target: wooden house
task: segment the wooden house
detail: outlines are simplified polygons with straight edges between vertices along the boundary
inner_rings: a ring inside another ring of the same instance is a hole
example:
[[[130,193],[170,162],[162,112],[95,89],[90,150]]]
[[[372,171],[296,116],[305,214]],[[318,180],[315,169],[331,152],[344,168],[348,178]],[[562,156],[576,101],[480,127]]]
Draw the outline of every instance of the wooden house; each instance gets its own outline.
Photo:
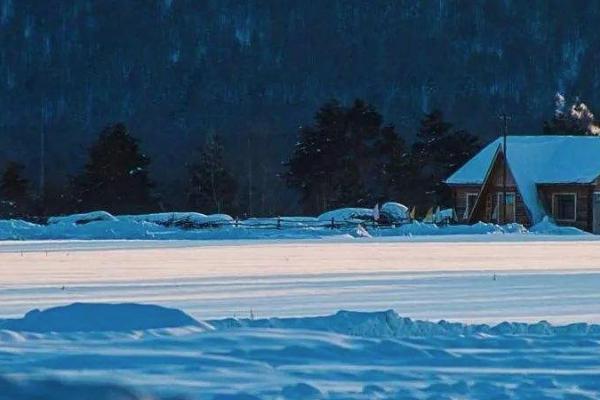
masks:
[[[558,224],[572,226],[595,233],[600,233],[600,137],[590,136],[508,136],[505,150],[503,138],[499,138],[488,145],[445,181],[451,187],[459,221],[466,223],[473,223],[479,221],[501,223],[517,222],[527,226],[533,225],[548,217]],[[503,199],[506,192],[506,203]]]

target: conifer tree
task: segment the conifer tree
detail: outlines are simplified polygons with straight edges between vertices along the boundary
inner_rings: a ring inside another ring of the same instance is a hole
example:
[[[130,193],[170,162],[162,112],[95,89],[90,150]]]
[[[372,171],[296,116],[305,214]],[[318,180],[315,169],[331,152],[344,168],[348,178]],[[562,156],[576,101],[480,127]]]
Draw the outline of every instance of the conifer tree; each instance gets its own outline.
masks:
[[[383,125],[383,118],[372,106],[360,100],[356,100],[350,107],[345,107],[336,101],[329,102],[316,112],[313,124],[300,129],[298,142],[286,165],[287,169],[285,177],[289,186],[300,191],[304,212],[316,213],[333,208],[347,206],[364,206],[369,207],[387,192],[386,171],[391,168],[391,156],[402,154],[403,142],[399,141],[393,127]]]
[[[221,213],[225,211],[232,212],[235,208],[235,201],[237,190],[237,183],[230,170],[226,167],[224,159],[224,148],[221,140],[219,136],[215,135],[209,138],[207,142],[200,151],[197,161],[189,167],[188,196],[190,206],[201,212],[212,212]]]
[[[76,207],[79,211],[104,210],[113,213],[126,213],[145,212],[156,208],[156,202],[152,195],[151,190],[153,186],[148,177],[148,167],[151,159],[140,151],[137,139],[130,135],[126,126],[120,122],[106,128],[100,133],[99,137],[89,150],[89,159],[85,166],[84,172],[73,180],[73,191]]]
[[[0,198],[2,214],[8,217],[15,217],[22,216],[27,210],[30,205],[30,201],[28,193],[28,189],[29,181],[23,176],[24,168],[23,164],[13,161],[7,163],[2,175],[0,185]]]
[[[425,115],[421,122],[416,141],[412,146],[411,170],[414,175],[412,182],[415,204],[423,208],[438,205],[450,205],[449,191],[443,181],[476,153],[481,148],[477,137],[464,130],[453,130],[453,125],[445,121],[441,111],[436,110]]]

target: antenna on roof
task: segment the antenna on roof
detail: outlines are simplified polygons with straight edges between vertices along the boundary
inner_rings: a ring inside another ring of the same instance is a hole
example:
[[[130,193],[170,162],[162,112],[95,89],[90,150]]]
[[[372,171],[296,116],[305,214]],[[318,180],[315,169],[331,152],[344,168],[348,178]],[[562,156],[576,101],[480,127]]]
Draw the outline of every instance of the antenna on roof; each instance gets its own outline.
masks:
[[[505,113],[503,113],[498,116],[504,122],[503,131],[503,148],[502,146],[503,154],[503,204],[502,221],[505,225],[507,221],[507,165],[508,161],[507,154],[507,144],[508,126],[508,122],[513,118]]]

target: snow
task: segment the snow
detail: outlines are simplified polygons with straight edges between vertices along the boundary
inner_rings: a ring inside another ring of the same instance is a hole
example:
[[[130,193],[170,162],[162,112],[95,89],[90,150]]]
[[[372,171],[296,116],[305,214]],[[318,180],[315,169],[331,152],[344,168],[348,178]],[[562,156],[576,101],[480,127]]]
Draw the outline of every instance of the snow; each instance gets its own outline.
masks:
[[[326,212],[318,216],[318,221],[329,222],[333,219],[336,222],[350,221],[354,221],[373,220],[373,209],[365,208],[343,208]]]
[[[545,216],[541,221],[533,226],[529,230],[530,232],[535,233],[555,235],[592,235],[577,228],[568,226],[559,226],[552,222],[548,216]]]
[[[206,215],[192,212],[181,212],[115,216],[103,211],[49,218],[47,226],[17,220],[0,220],[0,240],[109,240],[114,239],[133,240],[231,240],[252,239],[256,240],[273,239],[377,238],[382,237],[424,235],[439,235],[528,234],[527,230],[517,223],[501,226],[493,224],[479,223],[472,225],[454,225],[423,223],[416,221],[409,223],[406,207],[398,203],[386,203],[382,206],[381,214],[386,220],[400,225],[377,227],[369,226],[358,227],[359,224],[372,220],[373,210],[361,208],[347,208],[329,211],[316,218],[310,217],[285,217],[257,218],[235,221],[231,216],[223,214]],[[547,221],[531,230],[532,234],[571,235],[585,233],[574,228],[560,228]],[[435,217],[441,220],[443,216],[453,216],[453,210],[442,210]],[[335,220],[336,226],[332,230],[331,219]]]
[[[188,223],[198,227],[214,224],[228,224],[233,222],[234,220],[231,216],[224,214],[217,214],[207,215],[195,212],[169,212],[165,213],[158,213],[134,215],[121,215],[116,217],[115,219],[121,221],[148,222],[165,225],[175,225],[184,223]]]
[[[368,313],[341,311],[333,315],[310,318],[254,320],[212,321],[216,329],[157,335],[135,330],[125,335],[126,326],[114,325],[114,333],[45,333],[9,332],[0,337],[0,369],[8,378],[0,378],[1,395],[14,400],[37,398],[64,400],[84,398],[105,399],[163,399],[183,398],[191,400],[240,399],[343,399],[350,400],[385,399],[479,399],[486,398],[519,399],[598,398],[600,391],[598,376],[600,372],[599,326],[581,324],[559,327],[543,322],[532,324],[501,323],[495,326],[438,323],[410,320],[390,311]]]
[[[481,324],[472,325],[442,320],[438,322],[424,321],[399,316],[395,311],[391,310],[380,312],[359,312],[342,310],[333,315],[312,317],[253,319],[227,319],[207,321],[210,326],[219,329],[256,328],[310,330],[330,332],[353,336],[385,338],[399,338],[421,336],[445,336],[496,335],[540,335],[553,336],[576,335],[584,336],[589,335],[595,335],[600,336],[600,325],[582,323],[578,323],[562,326],[554,326],[544,320],[535,323],[509,322],[504,321],[495,325]]]
[[[399,237],[306,241],[124,241],[0,242],[0,319],[0,393],[0,398],[66,400],[83,398],[144,400],[287,399],[521,399],[598,398],[600,394],[600,318],[598,288],[600,277],[600,247],[593,236],[566,236],[562,242],[539,235],[500,233],[468,236],[482,238],[518,238],[518,241],[453,241],[443,234],[440,241]],[[487,224],[479,224],[481,231],[497,228]],[[115,223],[100,221],[75,227]]]
[[[237,241],[233,242],[161,241],[124,241],[26,242],[0,243],[0,265],[6,266],[0,276],[0,318],[16,317],[33,308],[45,308],[78,302],[157,303],[164,306],[183,309],[198,320],[248,316],[252,310],[256,318],[319,315],[334,313],[340,309],[371,311],[392,308],[401,315],[417,319],[488,323],[547,320],[558,325],[576,322],[600,323],[598,284],[600,277],[600,245],[589,236],[565,236],[563,241],[532,240],[528,241],[467,241],[458,234],[458,241],[449,241],[450,236],[439,236],[440,241],[433,241],[431,236],[396,239],[351,239],[323,241]],[[500,234],[471,236],[509,238],[513,236]]]
[[[406,222],[409,218],[409,212],[408,207],[402,204],[395,202],[387,202],[382,205],[380,210],[381,214],[388,216],[392,222]]]
[[[57,216],[48,218],[48,224],[71,224],[80,225],[89,223],[93,222],[104,221],[112,221],[110,222],[118,221],[118,219],[107,212],[103,211],[95,211],[91,212],[64,216]]]
[[[595,136],[508,136],[507,141],[507,157],[510,170],[514,177],[524,202],[530,213],[534,224],[540,222],[546,214],[537,194],[537,184],[575,184],[590,183],[600,176],[600,138]],[[496,153],[501,150],[503,139],[499,138],[487,146],[450,177],[445,182],[449,184],[483,184]]]
[[[43,311],[36,309],[29,311],[23,318],[0,320],[0,329],[33,332],[84,332],[125,331],[144,329],[148,329],[199,326],[198,322],[191,317],[179,310],[152,305],[132,304],[89,304],[75,303],[70,305],[48,309]]]

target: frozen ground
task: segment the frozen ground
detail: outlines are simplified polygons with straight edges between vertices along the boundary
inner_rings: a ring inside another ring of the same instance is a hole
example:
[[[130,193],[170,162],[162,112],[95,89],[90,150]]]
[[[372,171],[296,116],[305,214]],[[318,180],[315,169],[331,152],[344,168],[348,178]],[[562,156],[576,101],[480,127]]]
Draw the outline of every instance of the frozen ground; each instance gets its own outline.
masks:
[[[151,399],[267,399],[595,399],[600,397],[600,327],[589,323],[600,323],[600,242],[548,239],[540,241],[413,241],[347,240],[276,242],[36,242],[0,243],[0,318],[19,317],[32,309],[81,302],[113,303],[124,302],[149,303],[181,309],[200,322],[190,327],[187,317],[174,310],[164,314],[136,309],[68,308],[65,314],[30,313],[23,322],[0,323],[0,399]],[[462,322],[458,324],[437,323],[440,319]],[[337,312],[341,309],[360,310],[366,313]],[[566,327],[558,329],[541,320]],[[296,319],[261,319],[276,316]],[[307,316],[335,314],[317,319]],[[531,324],[502,323],[517,320]]]

